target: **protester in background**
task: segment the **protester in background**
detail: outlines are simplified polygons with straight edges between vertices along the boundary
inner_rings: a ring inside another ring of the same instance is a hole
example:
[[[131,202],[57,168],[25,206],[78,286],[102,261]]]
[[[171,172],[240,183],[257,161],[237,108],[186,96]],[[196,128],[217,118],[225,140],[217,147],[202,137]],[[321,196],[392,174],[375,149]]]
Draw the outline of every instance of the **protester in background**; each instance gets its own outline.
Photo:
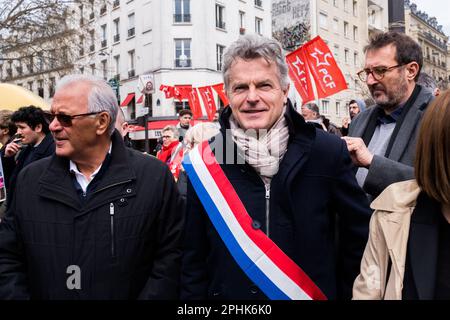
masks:
[[[359,185],[363,187],[371,200],[376,197],[390,184],[415,178],[413,167],[415,157],[416,139],[422,116],[428,104],[433,98],[431,92],[416,84],[423,62],[422,50],[414,40],[405,34],[394,32],[376,34],[365,48],[365,68],[358,73],[360,80],[366,82],[376,105],[359,114],[352,122],[348,137],[343,137],[346,142],[354,164],[359,168],[356,175]]]
[[[178,129],[178,133],[179,141],[183,141],[185,135],[187,131],[190,127],[190,122],[192,119],[192,111],[189,109],[181,109],[179,113],[179,122],[176,127]]]
[[[13,121],[11,119],[13,112],[9,110],[0,110],[0,141],[1,147],[0,151],[3,152],[6,147],[6,146],[10,141],[12,137],[16,134],[17,128]]]
[[[185,147],[183,157],[196,146],[202,142],[211,138],[218,134],[220,130],[214,123],[208,122],[200,122],[194,126],[189,129],[186,134],[184,140]],[[186,200],[187,188],[187,179],[185,171],[182,166],[177,183],[178,188],[183,199]]]
[[[44,117],[44,113],[42,109],[34,106],[27,107],[23,107],[14,112],[11,117],[11,121],[16,125],[18,138],[8,143],[2,154],[2,162],[4,165],[4,169],[7,192],[7,208],[9,208],[15,192],[16,179],[23,168],[36,161],[54,154],[55,148],[55,144],[49,130],[48,124]]]
[[[364,101],[362,100],[357,99],[355,100],[351,100],[349,103],[348,107],[349,117],[344,117],[341,129],[342,136],[347,136],[348,134],[350,124],[353,119],[360,113],[366,110],[366,105]]]
[[[179,132],[176,127],[172,125],[169,125],[162,129],[162,138],[163,144],[161,150],[157,154],[157,158],[168,165],[170,170],[174,176],[175,180],[179,179],[178,178],[181,167],[181,163],[183,158],[183,144],[179,140]]]
[[[338,127],[327,118],[323,115],[321,115],[323,125],[325,126],[326,130],[328,133],[336,135],[336,136],[340,137],[342,136],[340,131]]]
[[[2,158],[7,144],[11,142],[13,138],[16,133],[17,128],[11,119],[13,112],[9,110],[0,110],[0,141],[1,145],[0,154]],[[5,164],[2,164],[3,171],[0,177],[0,189],[2,193],[0,197],[1,202],[0,207],[0,221],[4,215],[6,208],[6,201],[4,201],[6,196],[5,189],[6,191],[5,178],[5,166],[14,166],[15,163],[7,161]],[[6,171],[10,172],[14,171],[12,167],[10,168],[6,168]]]
[[[24,168],[18,177],[16,195],[7,216],[0,224],[0,299],[110,300],[115,299],[175,299],[178,293],[179,269],[181,250],[179,242],[184,222],[181,200],[169,169],[159,161],[124,146],[123,139],[115,127],[118,106],[116,96],[106,81],[87,75],[71,75],[61,79],[57,86],[50,112],[46,115],[50,123],[50,129],[56,142],[56,154]]]
[[[123,138],[126,146],[128,147],[132,147],[131,140],[128,135],[129,131],[129,124],[126,120],[125,115],[122,109],[119,106],[118,111],[117,118],[116,120],[115,127],[119,132]]]
[[[450,300],[450,246],[450,178],[450,91],[446,91],[429,106],[423,118],[417,144],[415,163],[415,180],[396,183],[390,186],[371,204],[375,211],[371,220],[369,240],[361,264],[361,272],[354,284],[353,299],[418,300]]]
[[[440,89],[437,84],[435,79],[423,71],[422,71],[419,76],[417,83],[418,84],[425,88],[426,88],[431,91],[434,96],[439,96],[440,92],[441,92]]]
[[[327,131],[327,129],[323,123],[323,120],[320,114],[320,111],[318,106],[314,103],[310,103],[308,104],[302,105],[301,110],[302,115],[306,121],[307,122],[312,124],[317,128]]]
[[[246,300],[267,299],[325,299],[350,298],[352,285],[357,275],[368,232],[368,226],[371,212],[365,194],[357,185],[348,152],[343,141],[308,124],[293,108],[287,97],[289,86],[288,68],[280,44],[275,40],[256,35],[244,35],[229,46],[223,57],[223,71],[226,94],[231,104],[220,115],[221,133],[188,153],[183,164],[189,179],[188,188],[182,274],[181,299],[242,299]],[[295,283],[279,269],[280,263],[298,276],[303,269],[305,279]],[[298,286],[308,282],[309,296]],[[335,226],[335,213],[340,217],[339,226]],[[340,237],[334,233],[338,228]]]

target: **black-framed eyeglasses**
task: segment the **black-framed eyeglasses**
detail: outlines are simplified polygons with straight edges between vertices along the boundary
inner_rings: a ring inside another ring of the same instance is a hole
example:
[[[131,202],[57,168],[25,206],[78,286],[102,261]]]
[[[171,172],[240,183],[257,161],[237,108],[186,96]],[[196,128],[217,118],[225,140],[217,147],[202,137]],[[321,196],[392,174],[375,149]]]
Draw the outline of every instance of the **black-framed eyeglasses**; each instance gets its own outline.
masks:
[[[99,114],[100,113],[105,111],[101,111],[97,112],[93,112],[81,114],[72,115],[62,114],[55,114],[47,112],[43,114],[46,120],[49,124],[56,118],[57,118],[58,122],[64,127],[68,127],[72,126],[72,121],[74,118]]]
[[[403,66],[407,64],[399,64],[394,66],[388,67],[381,66],[372,68],[367,68],[362,70],[357,73],[358,76],[361,81],[366,82],[370,73],[371,73],[375,80],[379,81],[383,79],[386,73],[396,68],[402,67]]]

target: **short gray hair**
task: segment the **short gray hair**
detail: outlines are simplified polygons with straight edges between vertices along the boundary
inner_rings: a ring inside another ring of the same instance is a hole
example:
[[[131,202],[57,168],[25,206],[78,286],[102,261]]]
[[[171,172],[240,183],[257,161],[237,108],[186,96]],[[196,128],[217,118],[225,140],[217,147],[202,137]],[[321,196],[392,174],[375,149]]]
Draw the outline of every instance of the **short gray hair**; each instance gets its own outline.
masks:
[[[80,82],[85,82],[89,84],[91,88],[88,97],[88,112],[100,112],[105,111],[110,115],[111,119],[108,129],[109,134],[112,135],[115,129],[115,124],[119,107],[118,105],[117,98],[111,87],[103,79],[90,75],[74,74],[65,76],[59,81],[56,87],[56,92],[65,87]]]
[[[173,132],[174,139],[175,138],[179,138],[179,132],[177,128],[173,125],[169,125],[165,126],[162,130],[162,132],[169,131]]]
[[[276,40],[253,34],[242,36],[228,47],[223,56],[223,73],[225,88],[227,90],[229,83],[229,71],[234,61],[238,58],[245,60],[251,60],[259,58],[263,58],[268,62],[275,62],[277,67],[279,80],[283,90],[287,89],[290,81],[288,75],[288,69],[281,45]]]

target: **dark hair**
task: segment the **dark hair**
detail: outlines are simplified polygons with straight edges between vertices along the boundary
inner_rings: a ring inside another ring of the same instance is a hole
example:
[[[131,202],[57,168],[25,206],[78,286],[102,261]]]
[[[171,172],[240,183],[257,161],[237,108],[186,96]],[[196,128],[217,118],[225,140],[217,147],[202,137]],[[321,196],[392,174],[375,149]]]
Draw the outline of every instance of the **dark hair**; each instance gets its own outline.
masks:
[[[415,168],[415,174],[418,184],[425,193],[433,199],[441,203],[450,204],[450,161],[448,156],[450,152],[450,90],[447,90],[433,101],[427,108],[422,121],[416,149]]]
[[[355,100],[351,100],[348,104],[349,105],[357,103],[355,104],[357,104],[359,103]],[[358,104],[358,106],[359,106],[359,105]]]
[[[17,128],[13,121],[11,121],[11,117],[13,113],[12,111],[8,110],[0,110],[0,128],[7,129],[8,129],[8,135],[11,136],[15,135]]]
[[[187,114],[191,116],[192,118],[192,114],[193,115],[191,110],[189,109],[183,109],[179,111],[179,117],[181,117]]]
[[[310,110],[317,113],[317,116],[320,116],[320,110],[317,104],[313,103],[308,103],[310,104],[306,104],[305,107],[306,107]]]
[[[42,130],[45,134],[49,133],[49,125],[44,117],[44,112],[41,108],[34,106],[26,106],[28,107],[23,107],[14,112],[11,117],[11,121],[15,123],[19,122],[23,122],[27,124],[30,128],[34,130],[38,124],[42,124]]]
[[[417,82],[421,70],[423,66],[423,55],[422,50],[417,42],[410,37],[403,33],[396,32],[392,31],[393,32],[377,33],[371,37],[370,42],[367,46],[364,47],[364,52],[366,53],[369,51],[380,49],[392,44],[396,49],[396,62],[401,65],[406,64],[411,62],[415,62],[419,65],[419,69],[417,74],[414,80]]]

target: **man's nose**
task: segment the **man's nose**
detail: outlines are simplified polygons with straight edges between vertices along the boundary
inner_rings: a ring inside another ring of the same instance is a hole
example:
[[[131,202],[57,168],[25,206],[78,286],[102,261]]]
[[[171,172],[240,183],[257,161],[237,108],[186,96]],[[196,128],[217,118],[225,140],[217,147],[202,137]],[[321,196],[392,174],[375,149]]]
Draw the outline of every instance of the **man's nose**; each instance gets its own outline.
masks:
[[[367,76],[367,80],[366,81],[367,85],[370,85],[368,86],[375,84],[380,82],[374,78],[373,73],[369,73]]]
[[[255,102],[259,101],[259,95],[257,90],[256,87],[252,86],[250,86],[248,90],[247,99],[247,101],[251,103],[255,103]]]
[[[58,131],[62,129],[62,127],[60,123],[59,122],[56,117],[49,123],[49,130],[53,132],[54,131]]]

